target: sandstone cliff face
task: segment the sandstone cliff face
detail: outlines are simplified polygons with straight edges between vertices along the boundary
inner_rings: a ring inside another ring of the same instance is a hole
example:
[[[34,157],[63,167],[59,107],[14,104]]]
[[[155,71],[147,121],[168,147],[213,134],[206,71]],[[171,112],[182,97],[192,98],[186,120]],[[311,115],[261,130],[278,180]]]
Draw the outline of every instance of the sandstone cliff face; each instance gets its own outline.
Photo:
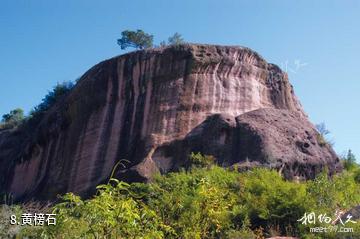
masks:
[[[29,130],[22,129],[0,132],[0,166],[1,180],[0,191],[13,194],[16,199],[21,199],[35,197],[41,199],[53,198],[57,194],[71,191],[85,195],[93,193],[95,186],[108,178],[114,165],[123,158],[130,161],[125,169],[118,171],[118,177],[128,180],[147,180],[155,171],[168,172],[184,165],[186,160],[184,153],[196,148],[188,145],[199,145],[199,149],[211,146],[218,149],[215,153],[222,164],[229,165],[250,159],[241,156],[247,150],[262,148],[250,161],[264,163],[265,145],[271,145],[274,137],[266,137],[267,133],[260,130],[259,135],[253,136],[265,139],[253,143],[241,153],[233,151],[239,147],[239,126],[241,119],[235,117],[254,110],[268,108],[290,111],[292,116],[307,124],[306,128],[315,137],[313,126],[308,122],[300,104],[295,96],[286,74],[276,66],[268,63],[256,53],[247,48],[206,45],[181,45],[172,47],[133,52],[101,62],[85,73],[71,92],[47,112],[39,125]],[[338,164],[338,159],[330,147],[317,147],[312,154],[311,162],[319,168],[329,164],[334,171]],[[289,148],[276,144],[279,150],[270,149],[276,162],[306,160],[286,156],[295,141],[289,140]],[[285,174],[306,176],[313,175],[315,171],[310,166],[288,171],[285,165],[282,169]],[[285,115],[276,126],[271,126],[270,134],[280,129]],[[279,130],[279,137],[293,137]],[[204,121],[208,122],[215,117],[215,123],[204,126]],[[278,113],[274,110],[271,117],[275,118]],[[276,169],[284,164],[276,163]],[[202,127],[209,127],[204,131]]]
[[[154,161],[161,172],[166,172],[170,170],[175,166],[177,168],[184,165],[184,161],[191,152],[201,152],[205,154],[212,155],[217,157],[219,165],[236,167],[239,171],[261,166],[277,169],[288,179],[298,179],[302,180],[316,177],[316,173],[320,173],[326,164],[331,174],[341,170],[340,164],[335,153],[329,145],[324,145],[318,141],[318,133],[313,126],[305,117],[301,117],[295,112],[271,108],[264,108],[245,113],[237,117],[226,114],[215,114],[208,117],[205,121],[195,128],[181,140],[174,141],[162,145],[156,148],[155,152],[152,156],[152,161]]]

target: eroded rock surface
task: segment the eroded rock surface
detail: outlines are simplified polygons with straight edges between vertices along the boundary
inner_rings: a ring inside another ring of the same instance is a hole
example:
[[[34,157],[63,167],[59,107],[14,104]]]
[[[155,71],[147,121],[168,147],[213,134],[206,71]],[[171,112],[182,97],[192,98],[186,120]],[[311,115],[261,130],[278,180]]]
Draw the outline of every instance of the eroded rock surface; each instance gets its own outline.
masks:
[[[226,165],[250,161],[254,163],[265,164],[281,169],[285,175],[310,177],[325,165],[334,170],[338,165],[338,159],[330,147],[318,147],[314,138],[308,140],[306,130],[312,138],[315,133],[293,91],[286,74],[276,66],[268,63],[255,52],[247,48],[222,46],[185,44],[177,46],[133,52],[101,62],[83,75],[73,90],[46,113],[38,125],[26,125],[16,130],[0,131],[0,192],[13,195],[17,201],[34,197],[38,199],[50,199],[59,194],[71,191],[86,196],[94,192],[96,185],[105,181],[109,176],[114,165],[123,158],[130,161],[126,169],[117,174],[127,180],[147,180],[155,171],[167,172],[183,165],[186,160],[185,154],[192,149],[206,152],[208,148],[216,156],[221,164]],[[254,111],[264,108],[281,109],[285,111]],[[288,124],[289,133],[283,130],[282,124]],[[276,112],[287,115],[277,118]],[[242,114],[253,111],[257,113]]]
[[[271,168],[275,168],[282,172],[285,178],[292,179],[296,178],[305,179],[313,178],[327,166],[330,174],[341,171],[341,164],[336,154],[329,144],[324,144],[314,126],[309,122],[307,118],[301,117],[295,112],[287,110],[270,109],[261,109],[246,113],[241,115],[236,118],[238,140],[235,144],[238,150],[237,160],[241,162],[252,161],[260,162],[260,164]]]
[[[277,169],[288,179],[298,179],[302,180],[316,177],[317,173],[321,172],[326,166],[331,174],[341,170],[341,165],[337,156],[330,146],[318,141],[319,134],[311,123],[304,117],[300,117],[298,113],[287,110],[283,110],[271,108],[264,108],[245,113],[237,117],[233,117],[227,114],[215,114],[210,116],[202,123],[187,134],[183,140],[177,140],[170,143],[166,143],[158,147],[152,155],[152,160],[160,170],[162,172],[168,172],[186,166],[186,158],[192,152],[201,152],[205,154],[212,155],[217,158],[220,165],[236,167],[239,171],[261,166]]]

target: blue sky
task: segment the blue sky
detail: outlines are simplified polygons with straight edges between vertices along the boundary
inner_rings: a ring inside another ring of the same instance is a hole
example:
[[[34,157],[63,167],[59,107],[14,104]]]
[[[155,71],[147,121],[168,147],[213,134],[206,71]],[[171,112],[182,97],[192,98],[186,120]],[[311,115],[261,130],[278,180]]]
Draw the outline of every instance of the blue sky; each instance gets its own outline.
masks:
[[[122,53],[116,41],[123,29],[141,29],[155,35],[155,43],[166,39],[175,32],[180,32],[187,41],[192,42],[247,46],[260,53],[267,61],[277,64],[288,71],[291,82],[307,113],[314,123],[325,122],[332,135],[337,153],[341,153],[351,148],[360,159],[360,109],[360,68],[359,64],[360,48],[360,1],[352,0],[324,1],[267,0],[257,1],[195,0],[171,1],[167,0],[95,1],[73,1],[1,0],[0,8],[0,116],[14,108],[21,107],[27,112],[41,101],[42,97],[58,82],[74,80],[95,64],[103,60]]]

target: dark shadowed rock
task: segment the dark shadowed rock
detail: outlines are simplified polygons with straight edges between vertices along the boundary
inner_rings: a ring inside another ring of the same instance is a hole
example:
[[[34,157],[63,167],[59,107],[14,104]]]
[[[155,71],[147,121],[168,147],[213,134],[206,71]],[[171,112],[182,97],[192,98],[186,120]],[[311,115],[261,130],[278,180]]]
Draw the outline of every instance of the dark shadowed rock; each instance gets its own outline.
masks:
[[[218,163],[226,165],[230,165],[234,154],[232,154],[234,138],[234,130],[236,126],[235,118],[233,116],[224,114],[215,114],[210,116],[203,122],[190,131],[184,138],[165,143],[156,147],[151,157],[157,168],[163,173],[179,169],[180,168],[189,166],[187,160],[191,152],[201,152],[204,154],[212,155],[218,159]]]
[[[203,122],[187,134],[182,140],[178,140],[158,146],[152,155],[152,160],[158,169],[163,173],[175,170],[187,166],[187,156],[192,152],[201,152],[204,154],[213,155],[217,159],[217,163],[224,166],[231,166],[240,171],[248,170],[254,167],[265,167],[277,169],[288,179],[306,179],[313,178],[326,167],[328,168],[330,175],[341,170],[341,164],[335,153],[329,145],[323,145],[318,142],[319,134],[311,123],[305,117],[300,117],[298,113],[279,109],[264,108],[245,113],[235,118],[230,115],[218,114],[211,115]],[[136,171],[141,172],[140,168]]]
[[[345,214],[341,217],[343,222],[347,221],[349,218],[353,221],[360,221],[360,205],[357,206],[344,213]]]
[[[188,152],[197,151],[215,155],[220,164],[227,166],[237,163],[251,162],[280,169],[287,176],[311,177],[323,167],[327,166],[333,171],[338,167],[338,159],[329,146],[319,147],[315,138],[315,133],[293,91],[286,74],[276,66],[268,63],[255,52],[247,48],[222,46],[185,44],[177,46],[133,52],[101,62],[84,74],[71,92],[54,105],[44,116],[39,124],[26,124],[15,130],[0,131],[0,192],[13,195],[18,201],[34,197],[38,199],[50,199],[59,194],[71,191],[86,196],[94,192],[95,186],[107,180],[115,164],[122,159],[128,159],[127,169],[118,169],[117,176],[128,181],[137,180],[147,180],[156,172],[167,172],[185,165]],[[284,111],[253,111],[262,108],[282,109]]]
[[[287,178],[291,179],[295,177],[302,179],[314,178],[316,174],[322,171],[326,166],[331,174],[341,171],[341,164],[336,154],[328,144],[323,145],[322,142],[318,142],[319,134],[307,118],[300,117],[297,112],[266,108],[268,109],[261,109],[246,113],[241,115],[236,118],[238,140],[235,144],[237,149],[237,159],[241,162],[257,162],[264,166],[278,169]]]

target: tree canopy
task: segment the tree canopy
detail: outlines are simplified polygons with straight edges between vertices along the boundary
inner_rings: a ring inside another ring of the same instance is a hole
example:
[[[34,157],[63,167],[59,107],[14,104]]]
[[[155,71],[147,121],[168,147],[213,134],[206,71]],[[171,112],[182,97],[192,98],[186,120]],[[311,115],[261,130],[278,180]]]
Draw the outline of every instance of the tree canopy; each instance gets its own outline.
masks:
[[[13,110],[11,110],[8,114],[4,114],[2,117],[2,122],[4,123],[11,124],[15,124],[23,120],[24,118],[24,112],[21,108],[17,108]]]
[[[121,33],[122,37],[116,41],[120,45],[121,49],[125,49],[129,47],[137,48],[138,49],[142,49],[149,48],[153,46],[153,35],[146,33],[142,30],[131,31],[127,30]]]
[[[181,44],[185,42],[181,35],[182,34],[180,34],[176,32],[176,33],[168,38],[168,41],[169,45],[177,45]]]

